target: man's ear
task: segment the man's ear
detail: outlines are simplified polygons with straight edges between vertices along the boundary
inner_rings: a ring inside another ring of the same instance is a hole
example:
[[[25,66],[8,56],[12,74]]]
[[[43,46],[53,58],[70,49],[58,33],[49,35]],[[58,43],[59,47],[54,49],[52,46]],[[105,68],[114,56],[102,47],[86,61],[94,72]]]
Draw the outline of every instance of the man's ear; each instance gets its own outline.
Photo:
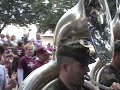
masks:
[[[70,71],[69,70],[69,66],[70,68],[69,64],[64,63],[63,65],[62,63],[62,69],[66,72]]]

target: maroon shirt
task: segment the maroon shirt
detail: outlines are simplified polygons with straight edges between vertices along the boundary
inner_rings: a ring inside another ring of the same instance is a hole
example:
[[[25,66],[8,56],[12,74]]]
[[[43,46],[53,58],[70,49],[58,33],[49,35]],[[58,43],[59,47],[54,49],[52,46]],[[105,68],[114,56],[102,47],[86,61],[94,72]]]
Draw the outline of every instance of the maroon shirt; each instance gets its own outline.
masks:
[[[25,49],[21,47],[18,47],[17,50],[17,54],[20,58],[21,57],[25,55]]]
[[[13,55],[9,55],[11,52],[12,52],[12,48],[7,48],[5,49],[5,53],[6,55],[5,60],[11,60],[12,56]],[[7,54],[8,54],[8,55],[7,55]]]
[[[32,57],[23,56],[19,61],[18,66],[18,68],[23,69],[23,74],[24,80],[34,69],[34,64],[35,66],[34,58]]]
[[[49,62],[48,60],[44,62],[43,62],[39,60],[35,60],[35,64],[34,69],[36,69],[40,67]]]

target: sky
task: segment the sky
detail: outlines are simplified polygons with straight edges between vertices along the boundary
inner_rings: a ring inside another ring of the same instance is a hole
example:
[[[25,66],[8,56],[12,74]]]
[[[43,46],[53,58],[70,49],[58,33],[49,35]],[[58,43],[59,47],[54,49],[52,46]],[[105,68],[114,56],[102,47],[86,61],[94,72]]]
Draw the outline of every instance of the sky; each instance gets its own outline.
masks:
[[[22,37],[24,33],[29,33],[29,37],[30,39],[35,38],[35,35],[37,31],[37,29],[35,25],[31,25],[29,26],[31,30],[30,33],[28,30],[30,29],[28,28],[23,27],[25,28],[22,27],[17,27],[13,25],[10,25],[6,27],[2,32],[2,34],[6,34],[4,35],[9,34],[11,36],[12,35],[16,35],[17,39],[21,39],[21,37]]]

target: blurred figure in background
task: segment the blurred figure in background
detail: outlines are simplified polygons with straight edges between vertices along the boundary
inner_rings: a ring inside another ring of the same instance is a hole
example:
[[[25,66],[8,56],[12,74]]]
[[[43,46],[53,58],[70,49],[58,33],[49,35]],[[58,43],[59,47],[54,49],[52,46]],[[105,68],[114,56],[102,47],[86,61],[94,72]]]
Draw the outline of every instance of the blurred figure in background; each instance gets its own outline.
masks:
[[[14,35],[12,35],[10,39],[10,41],[14,48],[15,47],[17,46],[16,36]]]
[[[49,42],[47,45],[47,50],[51,51],[52,53],[53,49],[53,48]]]
[[[33,45],[27,44],[25,46],[25,56],[24,56],[21,58],[20,59],[18,63],[18,71],[17,69],[18,75],[18,82],[20,86],[22,82],[34,69],[34,64],[35,66],[34,59],[32,56],[33,54]]]
[[[18,41],[18,47],[16,47],[16,48],[13,58],[14,56],[13,64],[12,62],[12,67],[15,72],[17,72],[18,64],[19,61],[21,57],[25,56],[25,51],[24,42],[22,41]]]
[[[6,36],[5,41],[10,45],[11,44],[10,39],[11,38],[9,34],[6,34]]]
[[[49,62],[50,58],[50,54],[51,55],[44,47],[39,48],[36,52],[37,58],[35,61],[35,69],[40,67],[45,64]]]
[[[17,81],[16,82],[17,78],[17,74],[15,73],[14,72],[11,76],[11,78],[7,79],[6,75],[7,77],[7,73],[5,67],[5,66],[0,63],[0,90],[11,90],[11,89],[16,87]],[[4,48],[3,46],[0,46],[0,61],[3,59],[2,56],[3,58]]]
[[[36,36],[36,41],[34,42],[35,48],[35,54],[36,56],[36,51],[40,48],[42,47],[42,42],[41,37],[39,33],[37,33]]]
[[[0,34],[0,46],[1,44],[2,46],[5,41],[5,35],[4,34]]]
[[[13,73],[12,69],[13,55],[13,50],[8,44],[8,42],[4,42],[4,44],[3,44],[5,52],[4,53],[4,64],[8,72],[9,77],[11,77],[12,73]]]
[[[23,33],[22,41],[23,41],[25,45],[27,44],[29,40],[28,41],[29,34],[25,33],[24,35]]]

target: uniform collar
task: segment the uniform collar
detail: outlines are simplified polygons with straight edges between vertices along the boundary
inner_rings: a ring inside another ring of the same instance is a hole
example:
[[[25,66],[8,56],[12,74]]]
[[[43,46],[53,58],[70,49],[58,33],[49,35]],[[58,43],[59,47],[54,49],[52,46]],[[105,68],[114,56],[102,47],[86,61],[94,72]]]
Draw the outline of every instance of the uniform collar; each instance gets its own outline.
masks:
[[[67,88],[64,84],[60,78],[58,80],[57,87],[59,87],[59,90],[71,90]],[[81,87],[83,86],[80,87],[74,90],[85,90]]]

